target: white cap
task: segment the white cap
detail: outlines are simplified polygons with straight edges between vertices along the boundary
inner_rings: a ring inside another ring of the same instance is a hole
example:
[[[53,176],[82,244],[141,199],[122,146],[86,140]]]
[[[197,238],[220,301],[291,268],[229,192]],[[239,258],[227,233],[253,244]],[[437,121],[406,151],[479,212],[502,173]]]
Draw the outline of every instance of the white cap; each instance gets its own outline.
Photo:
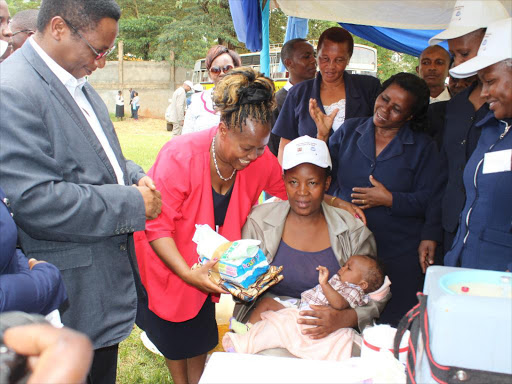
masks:
[[[332,164],[328,148],[324,141],[310,137],[306,135],[295,139],[286,145],[283,152],[283,162],[282,164],[283,170],[288,170],[296,166],[304,163],[308,163],[316,165],[322,168],[332,168]]]
[[[456,78],[466,78],[474,75],[480,70],[504,60],[512,58],[512,18],[499,20],[489,25],[481,44],[477,56],[451,69],[450,74]]]
[[[7,44],[9,43],[3,40],[0,40],[0,56],[1,56],[5,53],[7,49],[9,44]]]
[[[466,0],[468,1],[459,0],[455,4],[451,20],[447,29],[431,38],[428,45],[435,45],[443,41],[460,37],[479,29],[488,27],[492,22],[510,17],[507,10],[499,0]]]
[[[192,82],[188,80],[187,80],[182,84],[186,85],[192,90],[194,86]]]
[[[196,92],[201,92],[203,91],[203,87],[202,85],[198,83],[199,84],[195,84],[193,87],[193,90]]]

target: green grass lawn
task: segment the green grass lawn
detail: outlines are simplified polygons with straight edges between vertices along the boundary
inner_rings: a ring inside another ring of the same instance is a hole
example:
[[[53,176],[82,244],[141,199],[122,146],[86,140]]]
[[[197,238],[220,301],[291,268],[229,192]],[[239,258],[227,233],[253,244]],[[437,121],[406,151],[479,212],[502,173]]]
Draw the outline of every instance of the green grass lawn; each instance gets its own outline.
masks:
[[[144,383],[172,383],[171,377],[165,363],[164,358],[151,352],[144,347],[140,339],[140,335],[141,331],[138,327],[134,326],[132,333],[126,340],[120,343],[117,373],[117,383],[121,384]]]
[[[157,119],[146,119],[142,118],[137,121],[126,117],[123,121],[114,121],[114,125],[121,144],[124,156],[138,164],[146,171],[152,166],[160,149],[171,137],[171,132],[167,132],[166,127],[166,121]]]
[[[127,118],[122,121],[113,121],[115,126],[125,157],[138,164],[146,171],[152,166],[160,149],[170,138],[170,132],[166,132],[166,124],[164,120],[150,119],[141,119],[137,121]],[[173,383],[165,364],[164,358],[153,354],[144,347],[140,339],[141,330],[135,326],[129,338],[120,344],[117,383],[121,384],[144,383]]]

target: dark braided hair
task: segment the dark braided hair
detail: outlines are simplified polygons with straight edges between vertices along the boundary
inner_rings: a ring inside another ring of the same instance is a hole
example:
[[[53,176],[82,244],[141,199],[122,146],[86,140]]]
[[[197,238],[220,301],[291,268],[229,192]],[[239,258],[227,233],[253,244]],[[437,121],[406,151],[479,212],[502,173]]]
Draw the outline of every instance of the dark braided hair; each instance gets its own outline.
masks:
[[[216,110],[220,111],[221,115],[221,120],[226,124],[229,129],[237,127],[242,131],[242,126],[248,118],[265,124],[271,121],[272,112],[275,107],[274,86],[273,81],[259,72],[249,67],[240,67],[232,70],[216,85],[213,95],[213,99]]]
[[[412,118],[410,121],[410,129],[417,132],[425,132],[428,122],[427,115],[430,99],[430,90],[425,81],[416,75],[409,73],[401,72],[392,76],[382,84],[381,93],[388,87],[393,84],[397,84],[401,88],[408,92],[415,97],[415,101],[412,106]]]

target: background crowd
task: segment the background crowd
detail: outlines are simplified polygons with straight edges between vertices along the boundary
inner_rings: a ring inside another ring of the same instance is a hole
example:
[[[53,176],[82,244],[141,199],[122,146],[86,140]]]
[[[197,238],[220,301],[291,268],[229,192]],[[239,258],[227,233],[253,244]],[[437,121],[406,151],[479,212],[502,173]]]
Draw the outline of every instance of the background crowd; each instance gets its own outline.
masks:
[[[191,271],[197,257],[192,237],[196,224],[208,224],[230,241],[243,237],[258,238],[270,264],[285,265],[285,279],[264,296],[282,299],[296,298],[317,284],[319,263],[333,275],[356,253],[379,259],[387,278],[378,291],[386,293],[357,308],[338,309],[314,305],[300,313],[297,323],[310,326],[303,333],[313,340],[322,339],[345,327],[361,330],[374,320],[394,326],[415,303],[415,293],[422,288],[423,273],[432,264],[504,271],[512,269],[512,83],[512,20],[500,1],[457,1],[464,12],[432,39],[419,58],[417,74],[397,73],[382,83],[374,77],[346,72],[355,45],[349,32],[336,26],[323,32],[315,48],[302,38],[285,43],[281,55],[290,77],[287,85],[275,95],[274,82],[253,69],[240,66],[240,55],[221,45],[213,46],[206,55],[206,66],[214,88],[195,93],[185,114],[186,92],[195,88],[188,80],[174,92],[167,120],[174,136],[162,149],[148,173],[124,157],[106,106],[84,77],[105,65],[105,57],[114,47],[121,10],[114,0],[44,0],[39,11],[20,12],[10,23],[6,1],[0,0],[0,85],[1,115],[0,188],[0,312],[19,311],[47,316],[57,309],[63,324],[88,336],[88,340],[66,328],[40,342],[50,348],[62,336],[82,351],[69,365],[77,368],[59,376],[90,383],[115,383],[118,344],[130,334],[135,320],[162,353],[175,383],[198,383],[208,353],[218,342],[214,303],[226,292],[209,279],[208,272],[215,260]],[[330,162],[321,164],[289,149],[290,142],[307,135],[324,143]],[[24,336],[15,330],[17,324],[28,324],[22,312],[11,322],[14,332],[5,333],[6,341]],[[137,120],[140,103],[136,90],[130,90],[131,116]],[[238,320],[245,322],[253,307],[238,305],[234,313]],[[256,206],[263,191],[284,201]],[[124,100],[120,91],[116,100],[118,118],[124,117]],[[18,352],[27,354],[33,349],[19,341]],[[447,40],[449,52],[435,44]]]

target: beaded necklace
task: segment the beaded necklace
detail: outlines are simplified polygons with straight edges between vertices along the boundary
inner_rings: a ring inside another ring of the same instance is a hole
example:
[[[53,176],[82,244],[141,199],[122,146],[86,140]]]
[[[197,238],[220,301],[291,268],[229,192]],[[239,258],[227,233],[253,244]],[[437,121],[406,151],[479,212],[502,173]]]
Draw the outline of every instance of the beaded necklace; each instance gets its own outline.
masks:
[[[234,169],[230,177],[228,178],[223,177],[221,174],[217,163],[215,151],[215,140],[216,138],[215,135],[212,141],[212,150],[214,163],[218,176],[224,181],[228,181],[232,179],[236,172],[236,169]]]

